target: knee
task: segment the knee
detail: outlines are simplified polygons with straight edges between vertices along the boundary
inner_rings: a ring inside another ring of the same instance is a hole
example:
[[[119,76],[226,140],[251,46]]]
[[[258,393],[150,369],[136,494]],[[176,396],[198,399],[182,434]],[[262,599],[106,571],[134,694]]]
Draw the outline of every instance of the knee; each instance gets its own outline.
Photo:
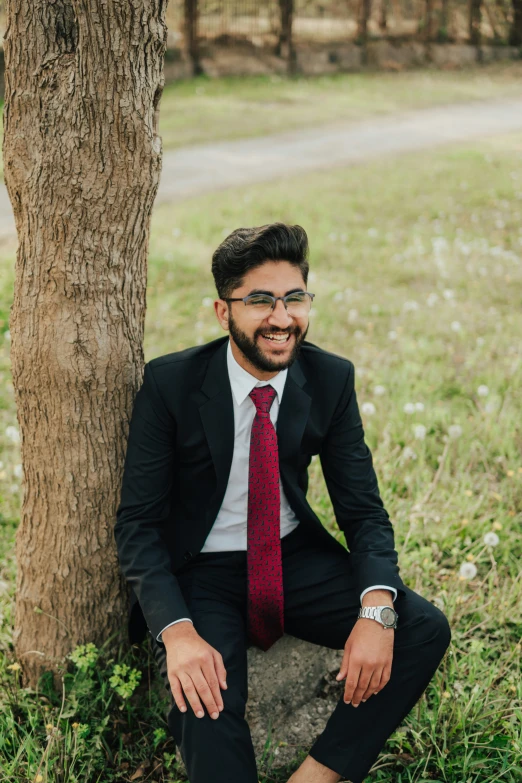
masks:
[[[430,630],[430,634],[433,638],[433,642],[438,644],[443,652],[447,649],[451,640],[451,627],[445,614],[436,606],[429,601],[426,601],[425,611],[428,619],[427,620]]]

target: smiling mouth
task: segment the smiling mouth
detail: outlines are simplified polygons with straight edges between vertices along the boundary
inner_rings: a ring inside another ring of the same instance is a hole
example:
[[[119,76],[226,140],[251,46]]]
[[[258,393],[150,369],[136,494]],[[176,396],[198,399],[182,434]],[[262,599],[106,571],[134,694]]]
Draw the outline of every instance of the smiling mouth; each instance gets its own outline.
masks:
[[[260,336],[264,341],[272,346],[284,347],[289,343],[292,336],[292,333],[276,334],[272,334],[268,333],[266,334],[261,334]]]

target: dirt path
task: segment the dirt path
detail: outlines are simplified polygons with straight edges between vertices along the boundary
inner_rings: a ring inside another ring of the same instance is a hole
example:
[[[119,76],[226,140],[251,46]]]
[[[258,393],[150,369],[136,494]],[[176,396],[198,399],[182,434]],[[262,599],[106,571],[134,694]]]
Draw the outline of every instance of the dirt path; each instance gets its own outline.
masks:
[[[359,122],[339,122],[314,128],[251,139],[219,142],[164,152],[161,180],[156,203],[178,201],[207,192],[274,179],[307,171],[360,163],[382,156],[389,156],[450,143],[467,141],[490,135],[522,130],[522,98],[451,105],[374,118]],[[10,202],[3,182],[0,186],[0,235],[12,233],[15,229]]]

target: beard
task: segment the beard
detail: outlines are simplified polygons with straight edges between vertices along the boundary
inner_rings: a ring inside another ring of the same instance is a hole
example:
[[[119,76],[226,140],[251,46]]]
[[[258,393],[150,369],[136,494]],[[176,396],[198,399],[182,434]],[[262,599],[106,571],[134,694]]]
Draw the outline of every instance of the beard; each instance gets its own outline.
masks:
[[[304,331],[296,327],[283,330],[271,328],[260,328],[256,330],[252,338],[251,338],[239,328],[234,320],[231,312],[229,312],[229,319],[228,326],[230,334],[233,337],[234,341],[245,357],[257,370],[265,372],[276,372],[285,369],[294,363],[298,356],[302,343],[306,337],[309,328],[309,324]],[[267,334],[274,333],[284,333],[293,334],[295,338],[294,346],[289,356],[286,360],[273,360],[265,356],[257,341],[258,336],[263,333]]]

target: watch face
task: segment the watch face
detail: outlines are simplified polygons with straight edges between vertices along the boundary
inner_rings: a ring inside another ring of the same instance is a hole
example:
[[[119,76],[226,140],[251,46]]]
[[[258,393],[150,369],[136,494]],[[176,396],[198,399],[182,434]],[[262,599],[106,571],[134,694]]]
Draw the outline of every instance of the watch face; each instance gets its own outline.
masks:
[[[385,607],[385,608],[381,610],[381,618],[383,622],[387,625],[393,625],[395,622],[395,611],[389,607]]]

